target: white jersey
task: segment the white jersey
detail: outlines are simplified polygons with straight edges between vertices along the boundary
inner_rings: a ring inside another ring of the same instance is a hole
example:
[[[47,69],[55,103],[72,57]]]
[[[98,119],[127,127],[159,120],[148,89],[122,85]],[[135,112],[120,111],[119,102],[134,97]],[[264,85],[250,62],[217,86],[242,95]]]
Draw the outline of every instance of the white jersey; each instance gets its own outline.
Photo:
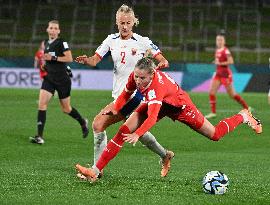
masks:
[[[147,50],[151,50],[152,55],[154,57],[160,53],[160,51],[158,47],[152,43],[150,39],[146,37],[143,37],[135,33],[133,35],[130,39],[126,40],[121,39],[119,33],[109,35],[96,50],[96,54],[103,58],[110,51],[114,64],[114,68],[113,85],[112,96],[115,100],[119,96],[125,87],[129,76],[133,70],[138,60],[142,58]]]

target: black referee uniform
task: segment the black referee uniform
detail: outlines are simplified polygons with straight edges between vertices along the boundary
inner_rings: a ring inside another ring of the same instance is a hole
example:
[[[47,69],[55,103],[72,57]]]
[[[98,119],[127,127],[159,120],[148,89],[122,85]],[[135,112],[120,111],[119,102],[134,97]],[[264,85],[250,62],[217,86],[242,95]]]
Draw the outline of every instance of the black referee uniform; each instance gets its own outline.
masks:
[[[53,94],[54,94],[55,90],[57,90],[59,98],[59,99],[63,99],[68,97],[70,96],[71,88],[71,80],[67,72],[67,67],[66,63],[57,61],[57,57],[62,56],[64,56],[64,52],[70,50],[70,49],[67,42],[64,41],[60,38],[58,38],[51,42],[48,40],[45,41],[45,48],[44,53],[48,53],[52,56],[52,60],[50,61],[46,61],[45,68],[48,74],[44,78],[41,88]]]
[[[60,100],[64,99],[69,97],[71,92],[71,83],[70,74],[68,71],[66,63],[57,61],[58,57],[66,56],[63,53],[70,50],[67,42],[63,41],[61,38],[57,38],[53,40],[45,40],[45,48],[44,53],[50,54],[52,56],[51,60],[46,60],[45,67],[44,67],[48,74],[45,76],[41,86],[41,89],[45,90],[53,94],[57,91]],[[38,110],[37,123],[37,135],[33,137],[30,137],[30,142],[38,144],[43,144],[44,142],[43,136],[43,132],[46,120],[46,110]],[[88,120],[83,118],[77,110],[73,106],[71,111],[67,114],[73,118],[78,121],[81,126],[82,132],[84,138],[88,136],[89,131],[88,126]]]

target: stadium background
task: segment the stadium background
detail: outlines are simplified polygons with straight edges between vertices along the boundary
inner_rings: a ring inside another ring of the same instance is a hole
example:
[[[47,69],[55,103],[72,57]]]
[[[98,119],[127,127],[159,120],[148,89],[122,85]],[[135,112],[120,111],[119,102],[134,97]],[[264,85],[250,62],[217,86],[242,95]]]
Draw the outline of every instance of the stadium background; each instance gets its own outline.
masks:
[[[59,1],[53,0],[26,1],[20,0],[2,0],[0,10],[0,65],[2,69],[0,87],[23,85],[15,81],[22,77],[11,74],[2,68],[32,68],[34,54],[42,40],[47,38],[46,29],[48,20],[59,19],[61,26],[61,36],[69,42],[74,56],[85,54],[92,55],[96,49],[108,34],[116,32],[115,19],[115,12],[123,2],[135,7],[134,8],[141,22],[135,31],[142,35],[150,37],[161,49],[170,62],[170,70],[183,72],[181,83],[182,87],[189,91],[207,91],[214,68],[210,63],[213,59],[215,44],[215,35],[222,30],[227,34],[227,44],[233,54],[235,64],[232,68],[234,74],[235,87],[238,92],[264,92],[268,91],[270,44],[270,14],[270,0],[256,0],[226,1],[218,0],[214,1],[206,0],[179,0],[175,1],[153,0],[116,1],[94,0],[90,1],[84,0]],[[112,70],[112,64],[109,57],[93,69],[100,70]],[[86,69],[86,67],[73,63],[72,69]],[[8,85],[4,85],[5,80]]]

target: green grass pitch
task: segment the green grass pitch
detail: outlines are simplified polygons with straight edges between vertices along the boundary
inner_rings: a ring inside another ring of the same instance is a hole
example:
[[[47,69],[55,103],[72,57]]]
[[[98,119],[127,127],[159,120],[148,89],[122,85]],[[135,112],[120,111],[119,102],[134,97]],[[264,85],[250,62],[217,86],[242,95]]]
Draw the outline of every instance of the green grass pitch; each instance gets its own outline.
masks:
[[[256,116],[262,120],[264,133],[257,135],[246,125],[242,125],[218,142],[211,141],[193,131],[183,124],[166,119],[162,120],[151,130],[161,144],[174,151],[176,155],[172,163],[172,167],[168,177],[160,179],[160,171],[159,158],[144,147],[139,143],[134,147],[126,145],[115,159],[105,168],[105,176],[95,184],[79,181],[75,176],[74,164],[79,163],[83,164],[92,163],[93,153],[93,139],[91,133],[88,138],[82,139],[80,127],[75,121],[61,112],[57,98],[51,100],[47,114],[47,123],[45,129],[45,144],[41,146],[29,143],[28,138],[36,133],[36,110],[37,106],[38,90],[14,89],[0,89],[0,204],[197,204],[270,204],[270,135],[270,107],[267,103],[267,94],[246,93],[242,95],[250,105],[254,107]],[[91,121],[103,106],[111,101],[110,92],[106,91],[72,91],[72,105]],[[228,191],[225,195],[219,196],[205,194],[202,190],[201,183],[203,176],[210,170],[219,170],[227,174],[230,180],[230,186]],[[218,118],[211,120],[215,125],[220,119],[240,111],[241,107],[224,94],[218,94],[217,101]],[[191,93],[191,97],[200,110],[205,114],[209,111],[208,94]],[[114,135],[120,123],[109,128],[107,132],[110,138]]]

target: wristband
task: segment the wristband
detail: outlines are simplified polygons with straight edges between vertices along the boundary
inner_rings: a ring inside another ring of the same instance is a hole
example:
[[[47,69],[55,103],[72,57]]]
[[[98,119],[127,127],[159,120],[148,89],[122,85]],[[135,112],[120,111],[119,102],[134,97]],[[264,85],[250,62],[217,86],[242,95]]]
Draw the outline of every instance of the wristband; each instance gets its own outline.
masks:
[[[52,56],[51,59],[51,61],[57,61],[58,57],[56,56]]]

